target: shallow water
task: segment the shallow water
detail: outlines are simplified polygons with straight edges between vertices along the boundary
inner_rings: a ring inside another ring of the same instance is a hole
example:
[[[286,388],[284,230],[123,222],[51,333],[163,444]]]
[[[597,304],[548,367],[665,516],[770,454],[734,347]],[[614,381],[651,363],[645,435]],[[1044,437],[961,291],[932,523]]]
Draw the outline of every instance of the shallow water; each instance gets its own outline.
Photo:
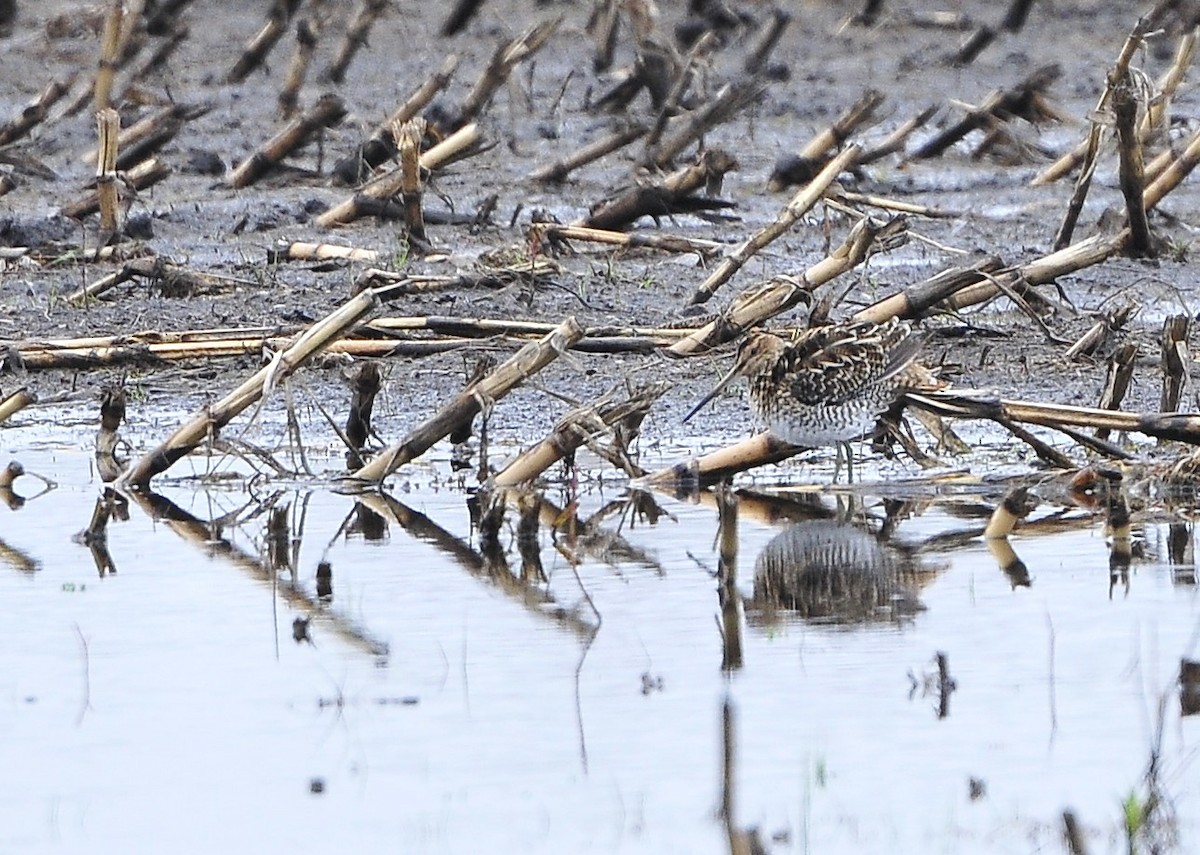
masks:
[[[15,512],[0,506],[0,718],[6,774],[0,783],[0,852],[82,848],[146,851],[192,846],[229,851],[727,851],[731,833],[722,822],[723,710],[729,704],[732,833],[755,827],[771,852],[1059,852],[1061,810],[1076,810],[1094,852],[1121,851],[1120,801],[1141,785],[1154,734],[1154,705],[1165,695],[1162,760],[1184,847],[1195,841],[1200,811],[1193,764],[1200,720],[1181,717],[1175,677],[1181,656],[1195,657],[1200,619],[1193,569],[1167,563],[1165,523],[1144,528],[1146,556],[1112,586],[1102,522],[1076,510],[1073,525],[1031,525],[1010,544],[1027,564],[1031,586],[1014,586],[980,538],[936,550],[929,539],[983,524],[960,509],[987,507],[972,495],[925,500],[896,523],[886,545],[919,609],[880,606],[867,615],[801,618],[789,608],[760,609],[755,560],[789,526],[802,554],[813,525],[877,533],[886,517],[881,499],[823,493],[783,506],[742,499],[736,584],[743,607],[731,611],[730,644],[740,636],[741,668],[722,670],[733,648],[723,644],[714,502],[654,497],[664,513],[655,524],[630,512],[608,516],[585,534],[549,533],[554,508],[544,508],[537,553],[547,580],[522,584],[513,512],[500,536],[509,573],[480,553],[461,484],[439,456],[393,481],[391,496],[366,500],[382,517],[356,512],[356,498],[324,489],[168,480],[155,486],[175,507],[168,522],[131,503],[128,521],[110,521],[107,546],[117,572],[99,576],[90,552],[70,538],[87,525],[101,489],[87,453],[70,443],[44,442],[19,453],[22,464],[58,485]],[[270,571],[266,538],[270,509],[286,508],[288,564]],[[577,519],[585,521],[624,490],[581,487]],[[940,693],[932,659],[944,651],[956,689]],[[318,596],[317,565],[331,566],[332,597]],[[311,643],[292,639],[295,618],[310,618]],[[219,533],[189,520],[231,516]],[[17,491],[32,495],[39,484],[26,476]],[[561,510],[570,498],[550,492],[546,499]],[[982,796],[969,798],[970,779],[982,781]]]

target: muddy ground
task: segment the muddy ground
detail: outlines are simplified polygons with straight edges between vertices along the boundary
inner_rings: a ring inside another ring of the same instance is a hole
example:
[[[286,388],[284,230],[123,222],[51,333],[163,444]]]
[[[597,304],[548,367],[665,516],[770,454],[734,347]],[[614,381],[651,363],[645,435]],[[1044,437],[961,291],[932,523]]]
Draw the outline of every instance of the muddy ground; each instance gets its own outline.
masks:
[[[608,133],[622,119],[587,107],[614,83],[611,75],[592,72],[593,42],[584,30],[590,4],[490,0],[459,36],[441,37],[445,4],[391,3],[340,87],[319,81],[355,4],[332,4],[301,104],[336,90],[349,106],[348,118],[266,180],[241,191],[196,170],[197,154],[214,154],[228,170],[280,127],[276,99],[294,43],[291,34],[243,84],[226,84],[223,77],[263,22],[270,4],[196,0],[185,13],[190,35],[162,70],[137,85],[140,100],[211,103],[212,111],[189,124],[161,153],[175,172],[132,204],[155,254],[239,280],[216,294],[169,298],[146,284],[122,285],[96,306],[70,308],[62,295],[112,270],[110,265],[8,263],[0,280],[0,340],[262,325],[294,326],[320,318],[344,301],[362,264],[267,264],[267,252],[286,240],[328,241],[379,250],[390,266],[439,275],[472,268],[482,252],[523,246],[532,211],[545,210],[567,222],[636,177],[631,167],[639,145],[581,169],[560,185],[536,185],[526,174]],[[764,190],[775,159],[798,148],[871,87],[884,93],[883,121],[861,136],[869,145],[930,103],[941,107],[917,143],[998,88],[1011,86],[1039,66],[1059,62],[1064,75],[1048,90],[1052,101],[1074,123],[1015,124],[1028,159],[1015,163],[969,157],[978,133],[940,158],[914,163],[895,155],[844,181],[852,189],[959,212],[949,219],[912,218],[909,229],[922,236],[832,285],[846,293],[834,316],[984,252],[1016,265],[1048,252],[1071,191],[1070,182],[1030,189],[1036,171],[1083,136],[1109,67],[1140,9],[1109,2],[1038,2],[1022,32],[1005,35],[965,68],[944,61],[970,29],[1003,16],[996,3],[889,3],[875,26],[845,25],[862,2],[800,2],[772,60],[787,67],[788,79],[771,82],[759,104],[707,135],[705,143],[734,153],[740,168],[726,177],[720,196],[735,203],[720,220],[681,215],[661,221],[662,231],[734,245],[773,219],[792,193]],[[1072,362],[1006,300],[960,315],[941,314],[926,321],[927,359],[959,373],[955,382],[1017,397],[1090,405],[1099,397],[1106,355],[1124,339],[1141,341],[1143,354],[1126,407],[1158,409],[1157,339],[1163,315],[1195,311],[1195,272],[1187,254],[1200,219],[1194,178],[1166,199],[1151,224],[1171,246],[1157,261],[1117,259],[1066,278],[1046,293],[1060,308],[1046,319],[1056,335],[1071,341],[1092,324],[1093,312],[1127,300],[1143,306],[1126,330],[1111,337],[1096,360]],[[425,259],[408,252],[398,223],[366,219],[332,232],[317,228],[314,215],[348,196],[327,178],[331,163],[353,147],[452,52],[461,56],[460,70],[440,100],[451,105],[462,99],[499,42],[557,15],[562,26],[534,61],[522,66],[488,108],[483,129],[495,147],[440,174],[429,209],[471,211],[491,193],[499,198],[494,214],[483,228],[431,225],[435,256]],[[706,270],[695,257],[577,247],[550,284],[403,297],[381,308],[380,315],[436,315],[649,325],[678,320]],[[74,116],[54,115],[30,137],[0,150],[0,165],[20,186],[0,199],[0,246],[68,246],[97,233],[94,216],[81,225],[56,213],[86,185],[93,169],[79,158],[94,142],[91,107]],[[655,437],[677,440],[691,431],[733,440],[749,430],[737,391],[683,427],[678,418],[706,389],[729,358],[670,361],[658,356],[580,354],[551,366],[538,382],[585,400],[623,377],[670,379],[674,384],[647,425]],[[101,385],[124,373],[138,389],[130,408],[130,425],[147,424],[138,409],[189,413],[202,398],[221,395],[256,365],[247,358],[164,366],[25,373],[10,365],[0,377],[0,391],[27,384],[44,400],[67,400],[88,413]],[[0,118],[14,114],[50,81],[95,68],[99,37],[89,24],[48,29],[47,22],[63,13],[80,14],[74,2],[25,3],[1,47]],[[459,387],[479,352],[468,350],[416,360],[392,359],[376,426],[388,438],[398,436]],[[820,208],[755,259],[708,304],[719,310],[740,290],[778,273],[800,273],[847,233],[850,220]],[[566,409],[535,389],[522,389],[497,409],[497,427],[524,440],[537,436]],[[1094,233],[1106,209],[1121,207],[1112,151],[1103,158],[1076,237]],[[737,77],[752,29],[735,30],[705,69],[708,90]],[[345,400],[339,360],[331,360],[303,374],[302,389],[323,401]],[[1169,64],[1178,36],[1163,32],[1134,61],[1153,79]],[[1175,100],[1173,138],[1181,138],[1197,120],[1197,96],[1189,80]],[[659,27],[668,37],[684,16],[684,4],[661,3]],[[963,16],[967,30],[925,25],[935,11]],[[624,29],[613,68],[632,62],[632,39]],[[150,108],[128,100],[122,111],[125,126]],[[640,119],[653,118],[644,93],[629,110]],[[745,2],[738,8],[762,22],[769,7]],[[489,343],[480,348],[510,352],[508,343]],[[803,321],[802,308],[783,320]]]

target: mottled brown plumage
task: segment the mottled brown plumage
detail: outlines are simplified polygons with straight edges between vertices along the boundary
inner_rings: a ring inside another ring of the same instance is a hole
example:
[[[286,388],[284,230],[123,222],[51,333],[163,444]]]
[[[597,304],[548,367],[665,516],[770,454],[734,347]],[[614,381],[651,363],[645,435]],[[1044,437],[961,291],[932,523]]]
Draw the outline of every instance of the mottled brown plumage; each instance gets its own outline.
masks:
[[[774,435],[791,444],[812,447],[830,445],[869,435],[881,414],[890,409],[904,391],[930,386],[934,381],[932,374],[914,361],[922,344],[907,324],[894,319],[881,324],[867,322],[835,324],[802,331],[787,340],[766,332],[751,332],[740,348],[735,366],[716,388],[688,414],[688,418],[740,373],[748,376],[752,406]]]

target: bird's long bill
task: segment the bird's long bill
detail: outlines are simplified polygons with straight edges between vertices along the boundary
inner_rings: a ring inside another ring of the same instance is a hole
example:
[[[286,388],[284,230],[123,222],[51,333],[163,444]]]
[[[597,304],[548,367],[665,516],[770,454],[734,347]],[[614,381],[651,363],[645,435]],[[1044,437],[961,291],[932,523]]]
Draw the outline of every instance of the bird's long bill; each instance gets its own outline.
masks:
[[[709,392],[683,417],[682,422],[685,423],[715,397],[733,380],[741,373],[742,366],[740,358],[731,369],[721,378],[713,389]]]

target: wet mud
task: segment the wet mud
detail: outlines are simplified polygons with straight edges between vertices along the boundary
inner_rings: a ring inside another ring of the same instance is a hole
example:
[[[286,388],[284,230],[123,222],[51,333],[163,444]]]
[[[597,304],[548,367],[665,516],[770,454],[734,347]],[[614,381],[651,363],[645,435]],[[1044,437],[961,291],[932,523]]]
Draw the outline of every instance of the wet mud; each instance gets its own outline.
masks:
[[[349,115],[265,179],[235,191],[213,174],[219,161],[225,176],[281,125],[276,100],[294,41],[289,33],[262,68],[237,85],[222,82],[249,38],[262,26],[267,4],[194,5],[190,34],[161,69],[126,92],[125,125],[166,101],[210,106],[160,152],[173,174],[129,203],[133,230],[156,255],[222,277],[212,292],[170,297],[151,280],[134,280],[80,310],[63,303],[65,293],[112,270],[114,265],[73,263],[70,248],[95,235],[95,218],[78,223],[56,212],[88,182],[93,168],[78,159],[95,141],[91,110],[52,119],[4,151],[18,188],[0,200],[0,245],[40,247],[38,257],[5,263],[0,335],[11,340],[252,326],[294,331],[344,303],[364,263],[267,262],[282,241],[348,243],[380,252],[380,266],[438,275],[472,268],[486,252],[528,252],[527,226],[534,211],[570,221],[640,176],[632,165],[637,145],[576,171],[560,184],[532,183],[527,174],[602,136],[624,119],[588,107],[616,78],[589,68],[595,44],[584,29],[588,11],[568,4],[486,3],[460,35],[441,37],[441,8],[422,5],[388,8],[340,87],[318,81],[350,12],[331,11],[301,103],[333,90],[345,99]],[[1063,73],[1046,91],[1064,122],[1012,122],[1019,160],[970,156],[977,134],[935,160],[893,156],[842,178],[845,188],[956,212],[945,219],[910,218],[914,239],[826,287],[840,296],[833,318],[984,252],[1016,265],[1048,252],[1070,194],[1070,179],[1035,189],[1027,183],[1047,161],[1081,140],[1110,64],[1133,23],[1133,12],[1107,3],[1060,3],[1035,10],[1031,26],[1000,37],[968,66],[946,61],[965,34],[998,16],[989,4],[958,4],[954,26],[929,26],[927,9],[897,5],[872,26],[850,23],[858,3],[800,3],[771,58],[781,71],[751,108],[705,135],[705,146],[729,150],[739,163],[719,191],[733,206],[703,217],[679,214],[637,225],[733,246],[773,219],[791,194],[764,189],[777,160],[793,151],[870,88],[883,94],[882,122],[862,135],[871,142],[931,103],[940,109],[912,146],[961,118],[965,107],[1053,62]],[[1163,315],[1190,311],[1195,277],[1188,256],[1197,197],[1190,181],[1166,199],[1151,224],[1171,248],[1152,261],[1117,258],[1064,278],[1047,290],[1044,331],[1002,297],[984,309],[937,314],[924,322],[927,359],[957,383],[1022,398],[1092,406],[1099,399],[1107,355],[1126,340],[1140,342],[1138,367],[1125,407],[1149,412],[1159,407],[1158,334]],[[559,15],[563,20],[551,41],[496,94],[481,123],[491,149],[438,174],[428,193],[430,255],[410,252],[399,223],[366,218],[334,231],[317,228],[314,218],[348,196],[328,178],[333,165],[453,51],[461,69],[439,101],[458,102],[499,41]],[[585,325],[663,325],[688,319],[687,299],[708,271],[698,256],[574,246],[548,280],[489,289],[404,296],[385,305],[382,314],[559,320],[573,314]],[[540,381],[584,401],[624,378],[668,378],[673,385],[650,421],[664,441],[684,441],[690,430],[727,441],[745,434],[745,405],[737,392],[681,429],[677,417],[703,392],[724,359],[664,360],[660,355],[580,355],[547,371]],[[0,112],[13,114],[51,80],[94,68],[99,15],[84,16],[74,4],[23,5],[6,43]],[[128,374],[140,406],[186,412],[258,362],[244,357],[216,362],[27,373],[8,363],[4,387],[29,384],[43,400],[93,406],[101,386]],[[390,436],[410,414],[427,411],[460,387],[479,351],[509,347],[490,342],[454,353],[388,361],[379,430]],[[819,208],[751,261],[704,309],[720,310],[739,290],[777,274],[796,274],[820,259],[853,223],[835,210]],[[1103,229],[1122,209],[1111,150],[1102,159],[1076,236]],[[1091,356],[1066,361],[1062,351],[1105,311],[1126,301],[1140,309]],[[757,30],[746,23],[699,69],[709,89],[742,76],[738,63]],[[519,417],[500,422],[526,442],[549,427],[553,408],[524,393]],[[338,359],[328,359],[301,380],[316,399],[346,398]],[[1152,38],[1136,60],[1152,76],[1169,63],[1176,38],[1165,31]],[[434,211],[472,212],[491,195],[497,197],[491,218],[478,225],[437,225]],[[1184,135],[1195,97],[1185,84],[1173,104],[1174,136]],[[684,24],[685,9],[663,6],[658,28],[668,35]],[[654,116],[644,94],[627,109],[628,116]],[[744,13],[756,24],[766,19],[767,7],[748,3]],[[616,69],[632,61],[630,43],[618,41]],[[803,323],[803,307],[781,320]],[[52,26],[60,14],[80,23]]]

